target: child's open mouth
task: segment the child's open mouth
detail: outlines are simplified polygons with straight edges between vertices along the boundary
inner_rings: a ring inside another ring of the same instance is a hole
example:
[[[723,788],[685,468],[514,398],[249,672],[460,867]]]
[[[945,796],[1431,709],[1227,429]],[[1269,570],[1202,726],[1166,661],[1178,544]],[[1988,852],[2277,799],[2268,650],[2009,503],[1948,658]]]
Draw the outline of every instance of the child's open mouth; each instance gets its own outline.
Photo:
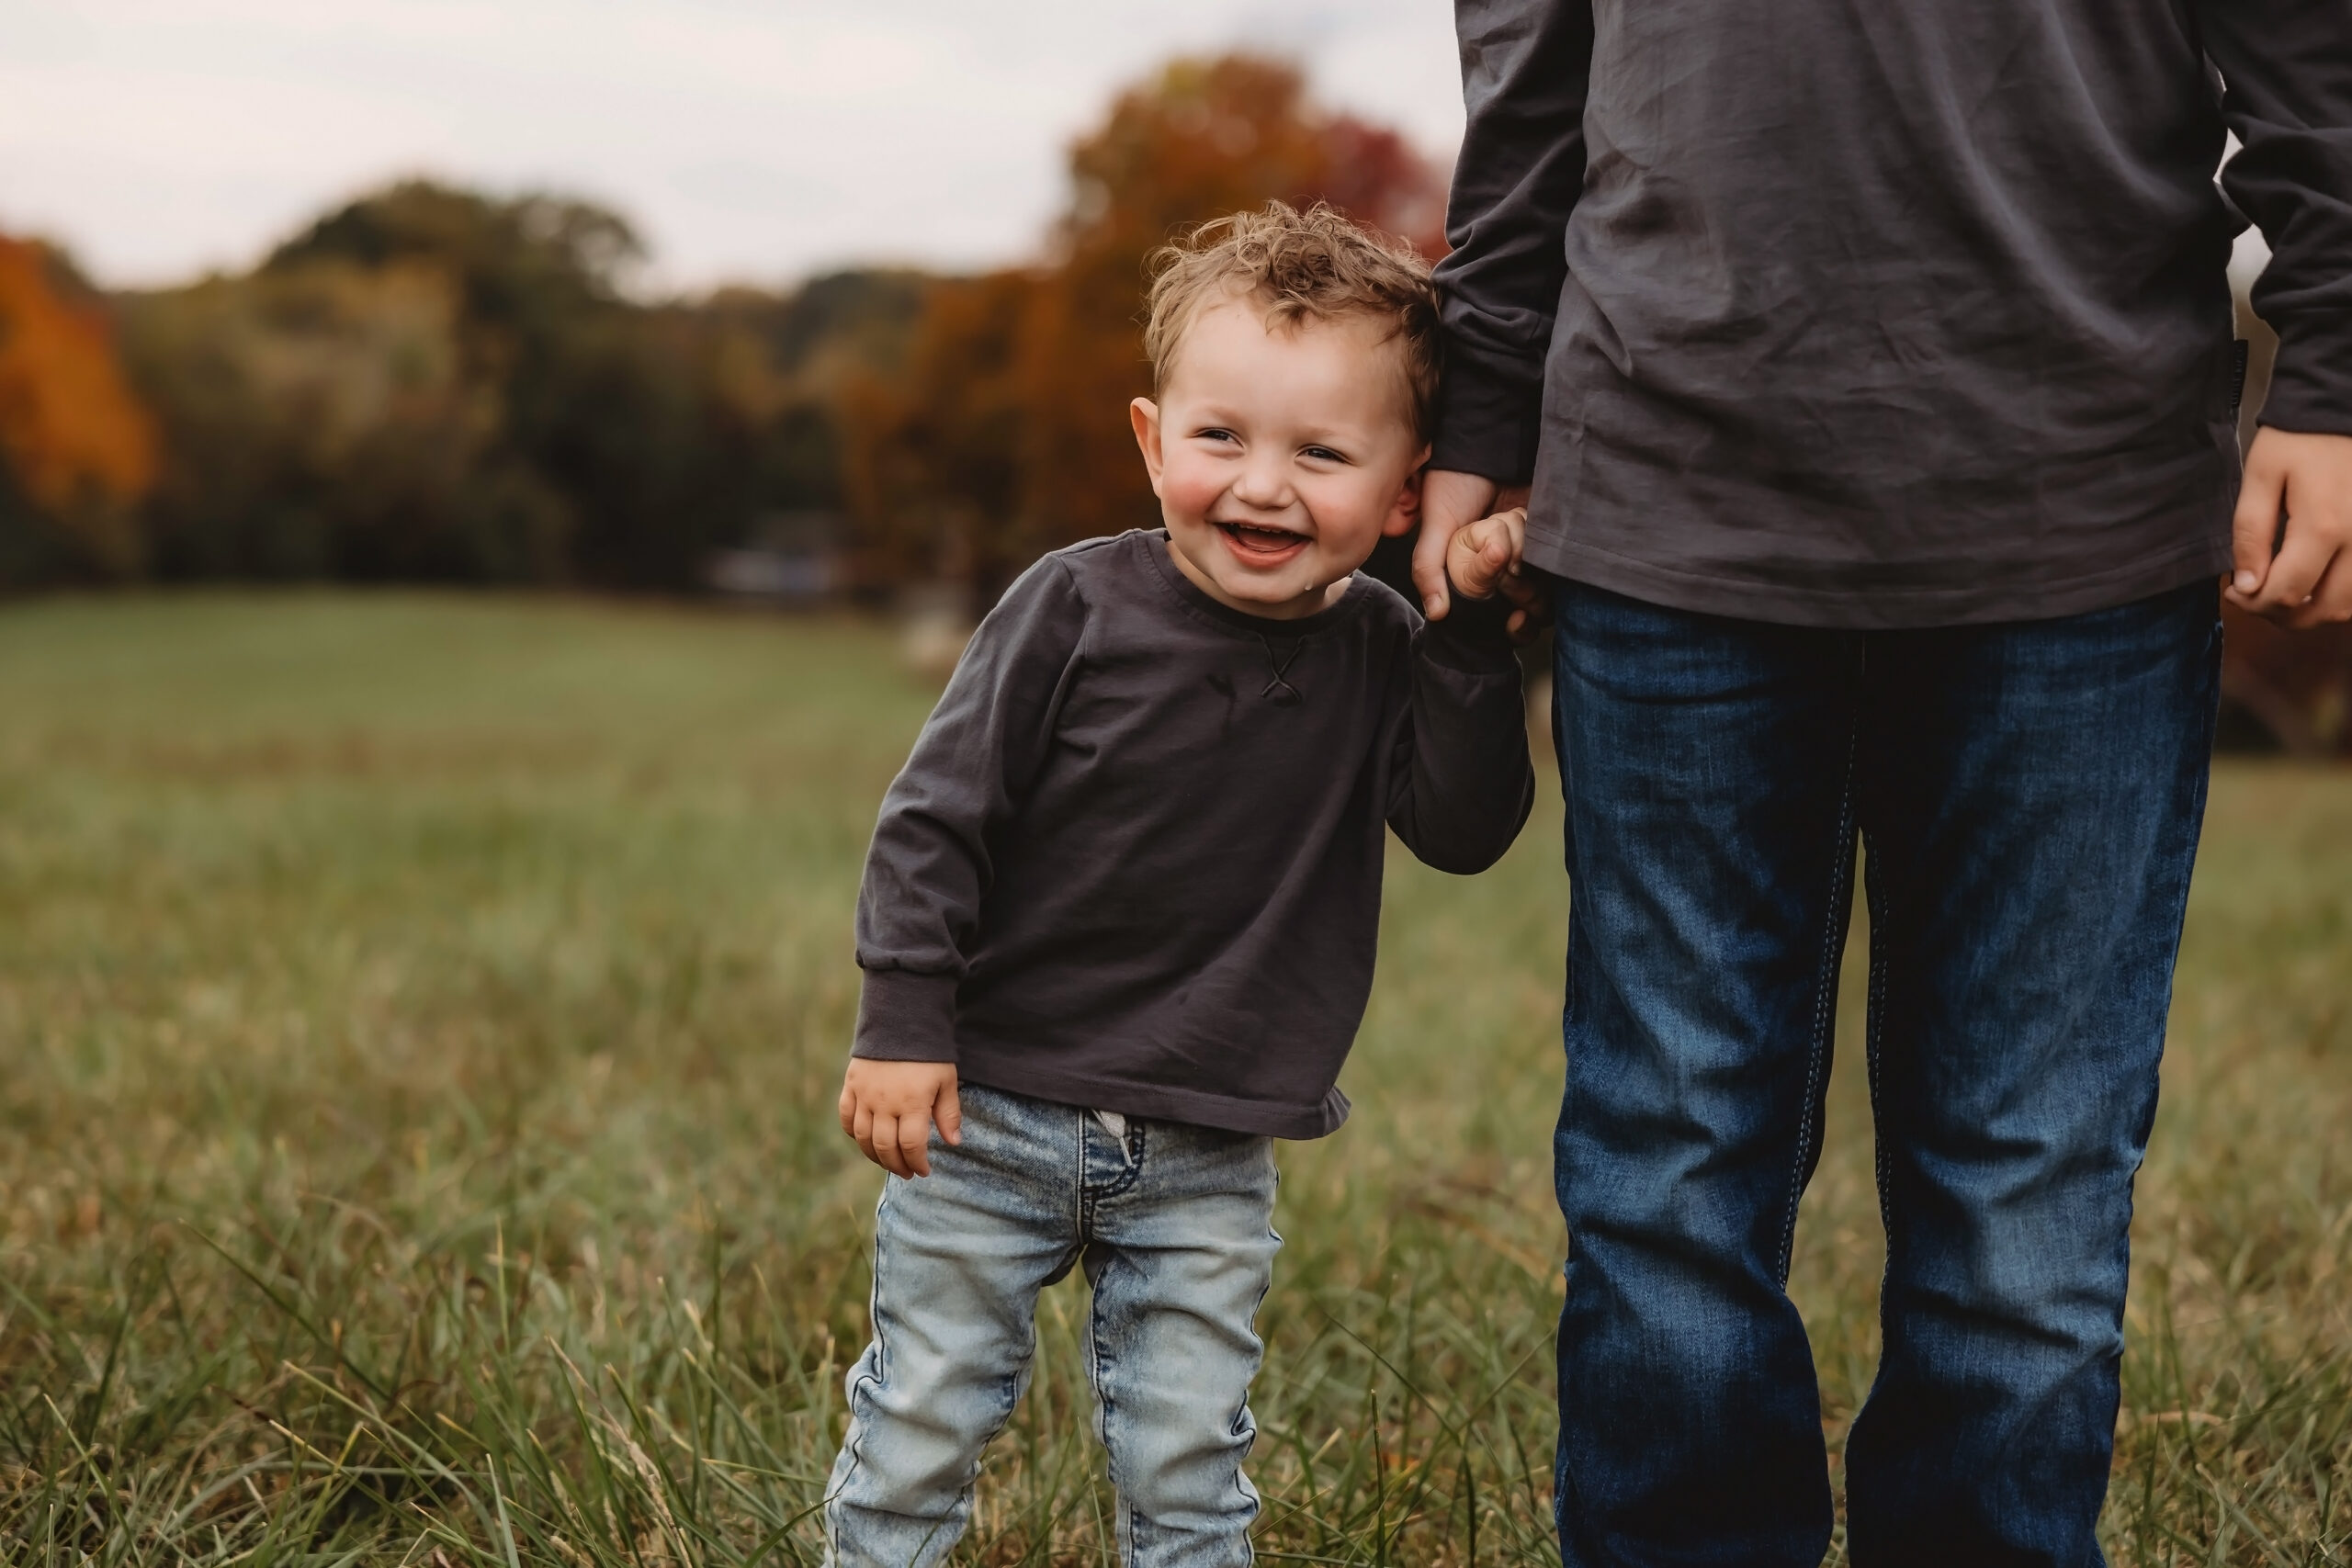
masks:
[[[1240,523],[1227,522],[1215,525],[1237,555],[1255,565],[1275,564],[1302,550],[1308,541],[1306,536],[1283,529]]]

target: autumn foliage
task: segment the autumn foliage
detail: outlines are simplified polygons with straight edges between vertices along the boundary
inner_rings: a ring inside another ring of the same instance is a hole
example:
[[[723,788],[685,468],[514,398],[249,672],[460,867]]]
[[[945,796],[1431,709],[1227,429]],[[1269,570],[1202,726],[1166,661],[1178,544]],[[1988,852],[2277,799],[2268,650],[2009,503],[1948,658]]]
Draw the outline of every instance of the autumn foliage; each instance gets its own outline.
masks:
[[[104,304],[40,244],[0,237],[0,548],[12,557],[42,553],[114,573],[137,566],[140,547],[130,507],[147,491],[155,472],[156,448],[152,422],[124,379]]]
[[[939,286],[933,294],[904,381],[864,388],[846,410],[847,491],[862,526],[867,572],[892,579],[925,575],[959,577],[985,596],[1039,553],[1076,539],[1133,526],[1156,515],[1130,432],[1125,405],[1150,389],[1140,341],[1139,308],[1148,254],[1192,223],[1277,198],[1303,206],[1322,199],[1433,254],[1442,246],[1443,175],[1394,132],[1316,106],[1295,68],[1263,59],[1237,55],[1178,62],[1117,97],[1102,123],[1070,149],[1070,198],[1040,265]]]

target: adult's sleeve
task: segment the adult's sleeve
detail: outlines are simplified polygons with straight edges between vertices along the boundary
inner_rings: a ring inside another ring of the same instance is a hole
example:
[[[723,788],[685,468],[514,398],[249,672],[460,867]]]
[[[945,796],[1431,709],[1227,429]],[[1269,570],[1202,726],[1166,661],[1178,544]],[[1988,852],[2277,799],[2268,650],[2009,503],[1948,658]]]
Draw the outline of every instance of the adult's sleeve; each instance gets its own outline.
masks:
[[[1440,870],[1464,875],[1486,870],[1510,848],[1531,811],[1534,787],[1519,666],[1504,627],[1510,605],[1498,595],[1484,601],[1461,599],[1444,621],[1422,624],[1412,638],[1408,699],[1390,769],[1389,825],[1419,860]]]
[[[1017,581],[978,628],[904,767],[887,793],[865,864],[856,913],[856,957],[864,979],[853,1055],[870,1059],[955,1062],[954,1004],[992,872],[992,847],[1029,789],[1052,743],[1055,724],[1083,635],[1086,607],[1065,565],[1047,557]]]
[[[2279,335],[2280,344],[2260,423],[2297,432],[2352,434],[2352,14],[2342,0],[2195,0],[2204,49],[2223,78],[2222,116],[2242,146],[2222,169],[2221,183],[2232,201],[2261,230],[2272,257],[2252,291],[2253,308]]]
[[[1445,357],[1432,447],[1432,467],[1481,474],[1505,484],[1523,483],[1532,472],[1540,418],[1543,373],[1564,276],[1566,220],[1581,189],[1587,157],[1583,124],[1594,37],[1590,0],[1454,0],[1466,121],[1448,206],[1447,238],[1453,251],[1437,265]]]

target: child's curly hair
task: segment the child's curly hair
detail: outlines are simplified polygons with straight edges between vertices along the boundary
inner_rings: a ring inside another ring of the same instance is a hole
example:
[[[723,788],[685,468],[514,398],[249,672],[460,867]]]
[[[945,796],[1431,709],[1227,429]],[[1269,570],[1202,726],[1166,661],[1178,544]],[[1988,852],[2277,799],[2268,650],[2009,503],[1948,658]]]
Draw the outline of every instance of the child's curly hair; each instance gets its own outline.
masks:
[[[1204,222],[1151,256],[1145,347],[1153,367],[1155,390],[1163,389],[1186,329],[1203,308],[1235,296],[1261,302],[1269,325],[1293,326],[1307,318],[1327,321],[1359,315],[1386,323],[1398,347],[1406,395],[1416,434],[1425,439],[1430,433],[1440,366],[1439,309],[1428,265],[1408,246],[1374,233],[1319,201],[1304,213],[1278,200],[1264,208]]]

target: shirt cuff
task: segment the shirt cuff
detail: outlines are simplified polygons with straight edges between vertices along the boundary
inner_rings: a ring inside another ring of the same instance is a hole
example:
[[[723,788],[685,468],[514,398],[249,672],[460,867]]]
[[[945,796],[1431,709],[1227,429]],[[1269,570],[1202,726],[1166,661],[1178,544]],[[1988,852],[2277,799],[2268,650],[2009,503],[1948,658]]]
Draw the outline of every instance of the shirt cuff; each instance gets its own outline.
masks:
[[[1541,385],[1503,375],[1462,355],[1448,361],[1441,385],[1431,442],[1430,468],[1481,475],[1506,488],[1528,483],[1533,473],[1542,412]]]
[[[853,1056],[873,1060],[954,1063],[956,1059],[954,1025],[957,976],[892,970],[865,970]]]
[[[2261,424],[2296,433],[2352,434],[2352,313],[2330,313],[2294,316],[2276,324],[2280,342],[2267,393],[2257,419]]]
[[[1517,668],[1517,655],[1506,631],[1509,615],[1515,605],[1500,592],[1483,599],[1469,599],[1453,591],[1449,596],[1450,610],[1443,619],[1424,624],[1420,646],[1425,656],[1446,668],[1471,674],[1500,673]]]

